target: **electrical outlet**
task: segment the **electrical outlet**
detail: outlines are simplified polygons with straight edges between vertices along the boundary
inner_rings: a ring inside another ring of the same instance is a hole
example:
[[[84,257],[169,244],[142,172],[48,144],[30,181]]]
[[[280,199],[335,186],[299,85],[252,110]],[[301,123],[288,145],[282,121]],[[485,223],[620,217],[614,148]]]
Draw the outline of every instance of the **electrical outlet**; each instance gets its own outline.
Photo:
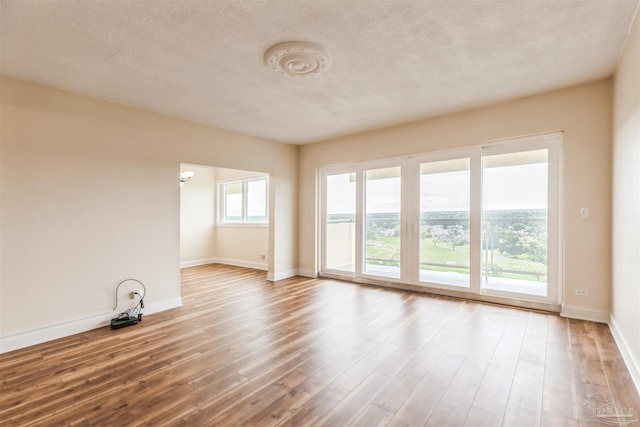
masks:
[[[576,289],[575,292],[576,295],[581,296],[588,296],[589,293],[588,290],[584,289]]]

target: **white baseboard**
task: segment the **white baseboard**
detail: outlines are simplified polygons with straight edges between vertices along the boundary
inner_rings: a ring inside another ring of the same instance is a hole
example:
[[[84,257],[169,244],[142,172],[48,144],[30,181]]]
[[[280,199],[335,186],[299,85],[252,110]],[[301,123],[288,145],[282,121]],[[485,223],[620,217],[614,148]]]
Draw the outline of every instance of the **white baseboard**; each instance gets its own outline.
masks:
[[[267,274],[267,280],[270,281],[277,281],[286,279],[297,275],[297,271],[295,270],[287,270],[285,271],[279,272],[275,274],[274,274],[270,272]]]
[[[613,315],[610,316],[609,326],[613,337],[619,349],[625,363],[629,371],[638,392],[640,394],[640,365],[637,360],[617,324]]]
[[[297,275],[310,278],[317,278],[318,276],[317,272],[313,270],[302,269],[298,269],[297,271]]]
[[[266,262],[256,262],[243,260],[214,257],[213,258],[209,258],[186,261],[180,263],[180,268],[184,268],[196,266],[216,263],[262,270],[268,270],[268,266]]]
[[[249,268],[267,271],[268,269],[268,264],[265,262],[256,262],[243,260],[222,258],[214,258],[213,262],[221,264],[236,266]]]
[[[209,264],[217,262],[215,258],[205,258],[203,259],[198,259],[194,260],[184,261],[180,263],[180,268],[184,268],[196,266]]]
[[[581,308],[569,306],[562,304],[560,316],[567,318],[590,321],[601,323],[609,323],[610,317],[610,313],[608,312],[597,310]]]
[[[94,329],[107,326],[112,318],[118,313],[112,311],[108,311],[85,317],[62,322],[52,325],[44,327],[0,337],[0,354],[65,337],[88,331]],[[180,297],[172,299],[150,303],[145,306],[144,313],[146,315],[178,307],[182,305],[182,299]]]

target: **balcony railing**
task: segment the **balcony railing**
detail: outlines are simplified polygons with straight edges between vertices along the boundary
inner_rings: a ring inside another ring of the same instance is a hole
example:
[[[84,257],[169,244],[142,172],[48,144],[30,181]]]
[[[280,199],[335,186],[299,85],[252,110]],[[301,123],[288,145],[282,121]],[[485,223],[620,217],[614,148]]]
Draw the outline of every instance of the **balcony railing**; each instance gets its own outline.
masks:
[[[536,281],[546,280],[547,237],[546,232],[546,217],[507,217],[484,219],[483,224],[482,259],[482,274],[486,277],[502,277]],[[420,269],[429,270],[469,272],[469,220],[465,218],[422,218],[420,226],[421,246]],[[400,225],[398,217],[386,218],[366,218],[368,251],[365,260],[366,264],[398,267],[400,263],[399,251],[392,250],[399,247]],[[394,251],[394,256],[380,256],[380,253]]]

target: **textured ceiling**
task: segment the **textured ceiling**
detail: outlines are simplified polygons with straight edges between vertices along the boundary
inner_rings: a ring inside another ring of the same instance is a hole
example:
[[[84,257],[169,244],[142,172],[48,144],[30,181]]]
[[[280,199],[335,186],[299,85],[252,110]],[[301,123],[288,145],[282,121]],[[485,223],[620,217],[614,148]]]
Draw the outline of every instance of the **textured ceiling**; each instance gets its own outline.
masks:
[[[612,74],[638,5],[638,0],[486,1],[363,1],[353,0],[265,1],[243,0],[179,1],[1,0],[1,73],[262,138],[298,144],[311,142],[476,107],[606,77]],[[288,78],[269,69],[263,62],[264,52],[273,45],[290,39],[322,44],[334,58],[330,69],[323,74],[303,79]]]

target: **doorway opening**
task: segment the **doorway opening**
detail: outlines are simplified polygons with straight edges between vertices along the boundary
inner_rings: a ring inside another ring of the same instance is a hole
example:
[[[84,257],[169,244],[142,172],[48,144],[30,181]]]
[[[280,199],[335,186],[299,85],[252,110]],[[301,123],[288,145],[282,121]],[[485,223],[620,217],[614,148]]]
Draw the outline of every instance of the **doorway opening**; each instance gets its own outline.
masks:
[[[269,271],[269,255],[272,251],[273,243],[270,238],[269,201],[269,175],[259,172],[181,163],[180,208],[180,268],[213,263],[219,263],[252,268]]]

